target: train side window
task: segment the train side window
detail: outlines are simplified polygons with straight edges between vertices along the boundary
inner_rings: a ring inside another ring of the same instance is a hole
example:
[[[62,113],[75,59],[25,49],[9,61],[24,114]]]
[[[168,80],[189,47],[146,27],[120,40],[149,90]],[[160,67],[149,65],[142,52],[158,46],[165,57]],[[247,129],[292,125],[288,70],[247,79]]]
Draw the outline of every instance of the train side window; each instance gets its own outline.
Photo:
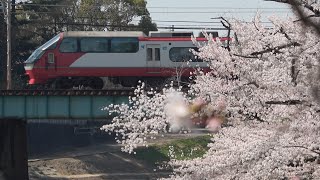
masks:
[[[52,50],[56,48],[57,44],[57,42],[56,42],[47,48],[49,49],[47,50]]]
[[[132,38],[128,37],[130,38],[112,38],[111,41],[111,52],[114,53],[134,53],[138,52],[139,48],[139,42],[137,38]]]
[[[80,42],[81,52],[108,52],[108,40],[107,38],[95,37],[91,37],[87,38],[81,38]]]
[[[77,52],[78,50],[78,46],[77,39],[75,38],[67,38],[63,39],[59,48],[59,51],[62,52],[70,53],[73,52]]]
[[[153,49],[151,48],[147,48],[147,61],[153,61],[153,54],[152,56],[153,52]]]
[[[40,47],[38,48],[44,51],[45,50],[52,50],[56,48],[57,44],[58,40],[59,42],[60,36],[59,34],[57,35],[48,41]]]
[[[187,61],[196,62],[203,62],[203,60],[197,58],[190,50],[191,49],[193,49],[197,51],[197,48],[193,47],[173,47],[175,48],[171,48],[169,52],[169,57],[171,61],[176,62],[183,62]]]
[[[160,48],[155,48],[155,61],[160,61]]]

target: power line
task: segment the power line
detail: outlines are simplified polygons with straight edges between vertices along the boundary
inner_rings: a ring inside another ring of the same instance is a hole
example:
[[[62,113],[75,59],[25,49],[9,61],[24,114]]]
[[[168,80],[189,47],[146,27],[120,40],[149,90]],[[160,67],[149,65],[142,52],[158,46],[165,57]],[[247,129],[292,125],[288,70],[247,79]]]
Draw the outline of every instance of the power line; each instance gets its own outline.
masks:
[[[182,6],[177,7],[171,6],[173,7],[165,6],[153,7],[148,6],[145,8],[150,9],[235,9],[252,10],[263,9],[276,10],[274,9],[283,10],[290,10],[290,8],[267,8],[263,7],[255,8],[250,8],[236,7],[238,8],[224,6],[220,7],[219,6],[211,7],[200,6],[190,7],[180,7]],[[75,7],[75,5],[69,4],[46,4],[28,3],[20,3],[14,5],[21,6],[35,6],[52,7]],[[104,5],[102,5],[93,5],[89,7],[100,7]]]
[[[173,20],[156,20],[152,19],[152,22],[156,23],[160,22],[161,23],[166,23],[164,22],[171,23],[193,23],[203,25],[212,26],[212,24],[221,24],[221,22],[215,21],[189,21]],[[81,17],[74,17],[74,19],[89,19],[93,17],[79,16]],[[108,18],[98,17],[94,17],[94,19],[99,19],[104,20]],[[267,23],[271,24],[273,22],[269,22],[265,21],[260,23]],[[141,20],[133,20],[130,22],[138,22]],[[30,13],[37,13],[39,12],[30,11]],[[53,12],[48,12],[49,13],[55,13]],[[47,12],[43,12],[43,13],[47,13]],[[25,11],[24,11],[24,12],[28,13]],[[205,24],[202,23],[207,23]]]
[[[131,26],[113,25],[107,24],[100,24],[82,23],[70,22],[66,23],[62,22],[57,22],[53,23],[49,22],[41,22],[41,24],[43,24],[48,25],[46,24],[55,25],[59,25],[76,26],[88,26],[99,27],[103,27],[108,28],[106,27],[121,28],[140,28],[140,26],[133,25]],[[201,30],[205,28],[200,27],[191,27],[173,26],[175,27],[169,26],[160,26],[156,28],[163,29],[188,29]],[[226,30],[226,28],[220,28],[215,27],[211,28],[206,28],[208,30]],[[38,23],[41,21],[30,21],[30,23]]]
[[[162,22],[177,23],[201,23],[216,24],[221,24],[221,22],[205,21],[187,21],[171,20],[170,21],[164,20],[151,20],[154,22]],[[273,23],[271,22],[260,22],[263,23]],[[139,21],[137,20],[132,20],[135,21]]]
[[[152,7],[153,6],[144,8],[137,8],[145,10],[150,9],[165,9],[162,11],[152,11],[148,13],[157,14],[228,14],[232,13],[241,14],[246,14],[257,13],[258,9],[262,13],[288,13],[291,11],[284,11],[286,10],[290,10],[290,8],[263,8],[265,7],[259,8],[244,8],[240,7],[236,8],[232,7],[206,7],[202,6],[194,7],[164,7],[166,6],[160,7]],[[77,6],[73,4],[49,4],[29,3],[20,3],[14,5],[21,6],[26,6],[47,7],[54,7],[67,8],[69,7],[76,8]],[[173,11],[167,11],[167,9],[189,10],[193,10],[193,11]],[[35,12],[40,14],[47,13],[53,13],[55,12],[50,12],[38,11],[40,12]],[[89,7],[103,7],[103,5],[93,5]],[[220,11],[208,11],[211,9],[219,9]],[[26,12],[30,12],[30,11],[22,9],[18,9]],[[200,11],[199,10],[203,10],[204,9],[208,10],[206,11]],[[22,12],[18,12],[15,14],[19,14]],[[220,10],[225,10],[227,11],[222,11]],[[241,11],[243,10],[248,10],[246,11]]]
[[[216,12],[208,11],[175,11],[177,12],[173,11],[164,11],[162,12],[158,11],[156,12],[150,12],[150,14],[155,13],[172,14],[205,14],[203,13],[207,14],[211,14],[228,13],[238,13],[236,14],[240,13],[242,14],[251,13],[256,13],[257,11],[220,11]],[[288,13],[288,11],[259,11],[261,13]]]
[[[184,14],[226,14],[224,13],[231,14],[243,14],[258,13],[255,11],[233,11],[235,12],[225,11],[213,12],[209,11],[205,12],[203,11],[199,11],[187,12],[189,11],[181,12],[176,12],[171,11],[167,12],[150,12],[150,14]],[[23,10],[21,13],[21,9],[19,13],[19,11],[15,12],[15,14],[20,14],[29,13],[46,14],[53,14],[57,12],[45,11],[38,12],[34,11],[27,11]],[[260,11],[260,13],[288,13],[290,12],[284,11]]]
[[[173,20],[167,21],[169,20],[153,20],[151,21],[158,22],[162,22],[177,23],[201,23],[216,24],[221,24],[221,22],[206,21],[185,21]]]
[[[190,25],[184,24],[157,24],[157,27],[166,26],[172,26],[187,27],[199,27],[204,28],[209,27],[207,28],[218,27],[222,27],[222,24],[221,26],[217,25],[200,24],[199,25],[197,24],[198,25],[192,24],[188,24]]]
[[[221,26],[221,22],[209,21],[189,21],[171,20],[152,20],[152,22],[157,24],[158,26],[160,25],[159,22],[162,23],[168,22],[169,23],[196,23],[194,24],[183,25],[181,24],[176,24],[174,25],[185,26],[183,27],[189,26],[193,27],[194,26],[198,26],[196,27],[203,26],[201,27],[207,26],[211,27],[214,26],[218,26],[219,23]],[[18,14],[29,13],[42,14],[53,13],[55,12],[43,12],[25,11],[23,12],[19,12]],[[89,19],[93,17],[87,17],[83,16],[81,17],[76,17],[73,19]],[[105,20],[108,18],[98,17],[93,18],[96,19]],[[265,21],[260,23],[267,24],[272,24],[272,22],[267,22]],[[166,26],[171,26],[174,24],[160,24]],[[138,22],[141,20],[133,20],[130,22]],[[249,22],[244,22],[247,23],[251,23]],[[203,24],[206,23],[208,24]]]
[[[148,9],[238,9],[249,10],[264,9],[268,9],[272,10],[277,9],[286,9],[290,10],[290,8],[248,8],[236,7],[238,8],[230,7],[225,7],[227,6],[223,7],[149,7],[147,6]]]

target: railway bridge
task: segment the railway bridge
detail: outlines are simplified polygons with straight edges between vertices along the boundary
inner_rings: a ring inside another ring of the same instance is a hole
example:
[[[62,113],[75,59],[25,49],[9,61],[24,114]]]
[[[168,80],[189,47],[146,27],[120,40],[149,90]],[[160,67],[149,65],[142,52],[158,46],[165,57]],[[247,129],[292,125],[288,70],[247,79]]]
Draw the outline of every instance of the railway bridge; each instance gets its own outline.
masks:
[[[12,90],[0,91],[0,118],[19,118],[29,120],[37,120],[45,122],[55,120],[65,120],[69,121],[78,120],[96,120],[107,119],[108,112],[101,110],[105,107],[111,104],[115,104],[128,103],[128,96],[133,95],[133,90],[128,89],[126,90]]]
[[[100,130],[101,126],[110,122],[112,117],[109,116],[107,111],[102,109],[111,104],[120,104],[130,102],[128,97],[134,94],[133,89],[124,89],[120,90],[112,89],[108,90],[6,90],[0,91],[0,120],[20,119],[26,122],[27,138],[28,149],[29,155],[40,152],[44,152],[56,147],[68,145],[86,145],[99,137],[101,139],[108,138],[107,134]]]
[[[103,140],[111,136],[101,131],[100,128],[103,124],[109,123],[112,117],[108,116],[109,113],[102,109],[111,104],[117,104],[128,103],[128,96],[133,95],[133,90],[128,89],[126,90],[0,90],[0,179],[28,179],[28,158],[38,154],[49,153],[61,147],[66,146],[70,147],[88,145],[95,141],[99,137]]]

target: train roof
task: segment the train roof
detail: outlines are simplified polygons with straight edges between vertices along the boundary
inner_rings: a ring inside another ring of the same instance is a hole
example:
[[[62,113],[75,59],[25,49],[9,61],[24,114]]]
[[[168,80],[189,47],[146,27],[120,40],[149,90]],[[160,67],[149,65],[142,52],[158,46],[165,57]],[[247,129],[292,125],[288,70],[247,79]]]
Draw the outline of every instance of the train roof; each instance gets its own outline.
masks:
[[[65,37],[136,37],[143,41],[166,41],[164,40],[173,41],[171,40],[180,41],[191,41],[191,36],[194,34],[191,32],[166,32],[154,31],[150,31],[148,36],[141,31],[65,31],[67,32],[62,32],[64,38]],[[209,33],[213,33],[214,38],[218,37],[218,32],[207,32]],[[202,40],[207,40],[202,36],[198,36],[197,39]],[[226,37],[220,37],[220,40],[224,40],[229,39]]]
[[[66,37],[147,37],[143,32],[139,31],[66,31],[68,32],[63,32],[63,36]]]

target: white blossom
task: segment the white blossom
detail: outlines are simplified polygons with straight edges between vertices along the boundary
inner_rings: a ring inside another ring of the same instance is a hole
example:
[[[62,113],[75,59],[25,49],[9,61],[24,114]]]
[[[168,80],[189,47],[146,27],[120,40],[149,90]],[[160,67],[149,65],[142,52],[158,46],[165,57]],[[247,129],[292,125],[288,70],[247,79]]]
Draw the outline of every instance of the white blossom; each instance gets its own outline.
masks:
[[[209,145],[210,149],[203,157],[190,160],[173,160],[169,162],[175,170],[170,179],[306,179],[320,179],[320,114],[319,99],[315,98],[319,90],[319,57],[320,41],[316,28],[306,25],[296,17],[290,17],[283,19],[274,16],[270,17],[273,27],[268,29],[260,21],[259,13],[250,24],[235,20],[230,21],[232,29],[236,34],[229,50],[223,47],[222,43],[206,34],[207,44],[200,43],[193,39],[194,43],[199,47],[199,52],[192,51],[197,57],[206,61],[211,69],[209,73],[200,72],[196,74],[195,84],[190,85],[190,90],[186,93],[165,88],[162,93],[145,94],[142,87],[138,87],[136,96],[131,98],[131,105],[113,105],[109,111],[118,113],[112,124],[104,126],[103,129],[119,133],[123,137],[124,151],[131,152],[140,144],[144,144],[151,134],[168,133],[168,125],[195,117],[197,113],[191,115],[187,108],[193,97],[208,97],[210,101],[204,114],[208,114],[223,108],[228,119],[222,124],[217,124],[219,118],[207,125],[212,127],[215,134]],[[319,2],[314,0],[301,0],[303,5],[309,5],[319,12]],[[175,92],[180,96],[171,96]],[[180,107],[175,110],[171,107]],[[176,99],[172,97],[180,97]]]

